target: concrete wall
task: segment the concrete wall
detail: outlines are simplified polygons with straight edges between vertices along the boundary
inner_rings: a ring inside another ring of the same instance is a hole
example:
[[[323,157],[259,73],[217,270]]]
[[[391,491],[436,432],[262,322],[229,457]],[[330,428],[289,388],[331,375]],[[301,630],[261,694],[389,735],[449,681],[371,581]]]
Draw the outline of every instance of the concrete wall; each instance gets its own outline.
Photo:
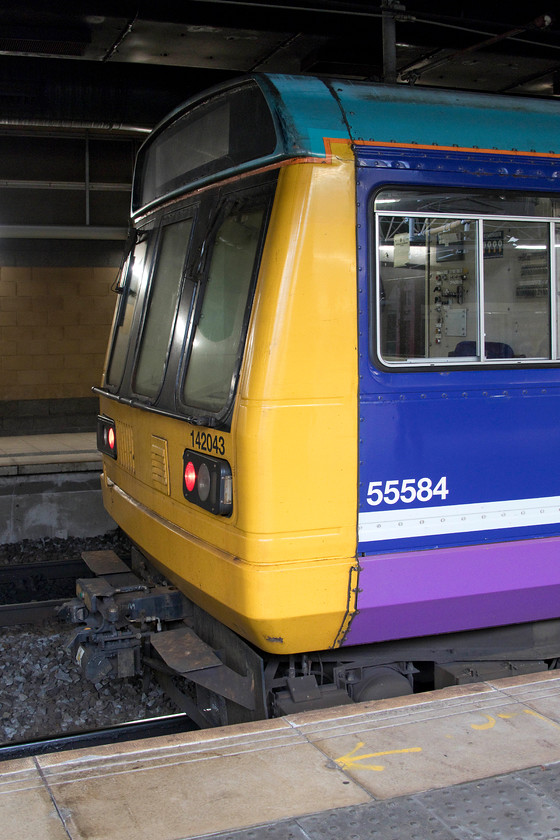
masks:
[[[104,534],[116,528],[116,524],[103,508],[98,470],[93,471],[57,473],[37,475],[0,476],[0,544],[18,542],[24,539],[36,539],[44,537],[86,537]]]

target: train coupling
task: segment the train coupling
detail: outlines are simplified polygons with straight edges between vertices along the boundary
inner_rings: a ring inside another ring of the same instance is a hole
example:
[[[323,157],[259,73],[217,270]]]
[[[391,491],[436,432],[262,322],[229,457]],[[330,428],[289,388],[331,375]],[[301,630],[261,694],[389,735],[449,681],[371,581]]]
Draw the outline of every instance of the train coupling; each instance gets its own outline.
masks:
[[[95,683],[105,676],[130,677],[143,673],[143,656],[149,648],[151,636],[171,624],[189,617],[190,604],[180,591],[169,585],[141,580],[113,551],[83,552],[83,559],[96,577],[78,579],[76,583],[76,598],[66,603],[58,613],[62,618],[78,625],[67,647],[87,678]]]

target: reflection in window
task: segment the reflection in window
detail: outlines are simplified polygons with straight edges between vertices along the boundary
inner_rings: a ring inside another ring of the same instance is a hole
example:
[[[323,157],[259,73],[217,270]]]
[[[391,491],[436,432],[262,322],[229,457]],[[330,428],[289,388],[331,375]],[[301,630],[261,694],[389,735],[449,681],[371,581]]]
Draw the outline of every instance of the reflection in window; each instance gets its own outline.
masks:
[[[420,359],[445,357],[456,348],[457,338],[469,342],[470,355],[477,355],[478,315],[476,277],[476,237],[474,224],[459,219],[412,217],[403,218],[381,217],[379,257],[382,288],[380,318],[381,340],[384,358],[401,359]]]
[[[476,217],[480,215],[504,217],[556,217],[560,215],[558,210],[559,200],[548,195],[532,195],[524,193],[487,190],[482,193],[473,190],[445,189],[439,187],[434,189],[425,188],[421,190],[385,189],[375,198],[375,207],[376,211],[389,209],[391,213],[413,216],[420,211],[424,214],[439,215],[453,214],[462,216]]]
[[[549,294],[550,278],[549,255],[549,227],[547,223],[498,220],[484,223],[484,322],[487,341],[500,342],[506,346],[501,355],[507,357],[509,352],[519,358],[550,358],[550,305]]]
[[[223,222],[218,231],[211,255],[207,281],[199,320],[194,337],[183,393],[183,399],[186,405],[217,413],[227,404],[237,371],[245,317],[264,213],[264,208],[248,211],[235,209]]]
[[[152,398],[157,396],[162,384],[181,286],[182,274],[193,222],[190,218],[165,226],[162,231],[161,241],[150,289],[150,298],[142,334],[140,349],[134,383],[134,390],[138,393]]]
[[[557,337],[557,342],[556,355],[560,354],[560,225],[556,225],[554,237],[555,248],[554,249],[557,256],[555,263],[556,267],[556,329],[553,338]]]
[[[119,385],[123,375],[131,327],[146,259],[147,241],[138,242],[123,270],[124,278],[124,288],[123,297],[118,301],[117,320],[110,361],[106,377],[107,384],[114,387]]]
[[[552,277],[551,234],[558,203],[545,197],[453,192],[438,197],[429,191],[402,191],[396,190],[379,193],[375,199],[378,291],[378,354],[389,363],[436,360],[440,363],[557,358],[557,339],[551,334],[553,289],[557,279]],[[500,209],[515,214],[516,218],[498,215]],[[550,218],[535,218],[542,213]]]

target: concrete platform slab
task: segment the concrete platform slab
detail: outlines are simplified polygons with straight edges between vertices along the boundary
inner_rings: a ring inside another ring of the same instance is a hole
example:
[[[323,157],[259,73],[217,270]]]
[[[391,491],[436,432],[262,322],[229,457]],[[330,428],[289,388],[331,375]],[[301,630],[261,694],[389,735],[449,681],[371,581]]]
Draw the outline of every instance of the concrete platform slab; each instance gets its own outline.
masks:
[[[21,809],[42,828],[34,833],[56,840],[141,840],[155,836],[160,840],[185,840],[216,836],[226,840],[320,840],[345,837],[360,840],[377,836],[387,840],[482,840],[518,837],[527,840],[558,840],[560,836],[560,674],[553,672],[446,689],[428,694],[312,712],[275,720],[46,756],[0,764],[0,819],[3,840],[22,840]]]
[[[101,459],[97,450],[95,433],[73,433],[69,434],[32,435],[0,437],[0,464],[1,474],[12,474],[4,471],[8,468],[21,467],[24,474],[29,467],[45,467],[50,464],[92,464],[100,465]]]
[[[8,761],[0,766],[0,835],[7,840],[28,840],[33,837],[39,837],[48,840],[69,840],[62,819],[38,768],[32,759],[24,759],[20,761]]]
[[[86,840],[112,840],[190,837],[227,830],[233,825],[237,827],[269,822],[333,807],[343,807],[369,801],[367,794],[351,782],[300,734],[283,720],[253,725],[173,737],[152,745],[139,743],[124,747],[82,752],[72,756],[47,756],[36,760],[60,810],[67,814],[66,827],[72,837]],[[162,813],[153,802],[165,803],[165,833],[161,832]]]

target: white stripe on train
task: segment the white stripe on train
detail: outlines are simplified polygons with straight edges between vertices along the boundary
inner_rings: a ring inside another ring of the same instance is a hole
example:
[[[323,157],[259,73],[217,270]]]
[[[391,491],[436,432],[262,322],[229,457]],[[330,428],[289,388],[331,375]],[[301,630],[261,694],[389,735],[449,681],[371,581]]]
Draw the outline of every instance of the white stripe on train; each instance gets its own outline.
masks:
[[[422,536],[514,528],[546,524],[554,524],[560,522],[560,495],[551,497],[535,498],[457,505],[360,512],[358,519],[358,534],[359,542],[368,542],[392,539],[404,539]]]

